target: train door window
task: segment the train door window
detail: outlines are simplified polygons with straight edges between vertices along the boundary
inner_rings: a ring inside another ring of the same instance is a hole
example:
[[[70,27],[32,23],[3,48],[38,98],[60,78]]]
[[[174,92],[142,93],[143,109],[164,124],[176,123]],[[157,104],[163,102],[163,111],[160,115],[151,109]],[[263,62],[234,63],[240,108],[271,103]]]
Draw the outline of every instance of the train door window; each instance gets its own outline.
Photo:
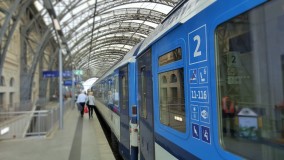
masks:
[[[120,107],[119,104],[119,81],[118,80],[119,76],[117,75],[115,75],[114,78],[114,85],[112,89],[113,91],[114,96],[113,94],[114,100],[114,106],[118,107],[118,108],[117,108],[119,112],[119,108]]]
[[[216,58],[218,102],[220,126],[220,133],[221,143],[224,149],[249,159],[262,160],[272,159],[277,160],[283,159],[284,155],[284,75],[284,69],[284,16],[283,12],[284,0],[274,0],[263,4],[263,5],[235,17],[218,26],[216,30]]]
[[[107,104],[108,100],[108,84],[107,83],[109,82],[106,81],[104,82],[102,83],[104,83],[103,86],[103,99],[105,104]]]
[[[126,78],[123,74],[123,76],[121,76],[122,86],[123,87],[121,91],[122,95],[121,96],[123,97],[122,100],[126,100],[126,88],[127,90],[126,85]],[[122,107],[122,109],[126,109],[126,105],[124,104],[120,107]]]
[[[122,102],[122,109],[128,109],[126,108],[128,105],[128,75],[127,71],[128,73],[128,69],[127,66],[124,70],[123,76],[122,74],[121,77],[121,85],[122,83],[121,87],[122,86],[121,90]]]
[[[161,123],[181,132],[186,132],[185,113],[184,106],[185,108],[184,91],[184,73],[183,68],[179,69],[172,70],[165,72],[159,73],[159,92],[160,114],[160,121]],[[164,77],[172,77],[172,75],[175,75],[175,81],[171,81],[170,83],[164,83],[163,81]]]
[[[140,101],[141,105],[141,117],[142,117],[146,118],[147,116],[147,108],[146,103],[147,105],[146,92],[147,94],[146,88],[147,90],[146,83],[146,68],[144,65],[143,68],[142,66],[140,70],[141,78],[141,90],[140,88],[141,94],[141,103]]]
[[[182,59],[182,57],[181,48],[177,48],[159,57],[159,66],[163,66],[167,64],[175,62]]]
[[[183,132],[187,131],[186,130],[185,117],[185,113],[184,106],[185,108],[184,93],[184,72],[183,68],[177,69],[173,68],[175,69],[173,69],[169,71],[159,73],[159,101],[160,121],[161,123],[174,129]],[[159,57],[159,66],[162,66],[172,64],[182,59],[182,54],[181,49],[180,47],[166,53]]]

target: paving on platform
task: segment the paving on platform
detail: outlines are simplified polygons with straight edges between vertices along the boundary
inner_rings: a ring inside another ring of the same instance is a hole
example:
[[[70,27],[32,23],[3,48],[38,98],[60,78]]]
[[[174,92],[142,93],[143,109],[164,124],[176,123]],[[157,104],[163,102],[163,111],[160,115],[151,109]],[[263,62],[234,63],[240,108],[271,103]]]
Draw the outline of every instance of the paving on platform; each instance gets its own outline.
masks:
[[[43,137],[20,139],[0,141],[0,159],[3,160],[115,160],[114,156],[104,134],[101,126],[94,112],[93,119],[89,119],[88,115],[86,113],[82,119],[77,109],[71,109],[65,113],[63,124],[63,129],[57,129],[51,134],[47,137]]]

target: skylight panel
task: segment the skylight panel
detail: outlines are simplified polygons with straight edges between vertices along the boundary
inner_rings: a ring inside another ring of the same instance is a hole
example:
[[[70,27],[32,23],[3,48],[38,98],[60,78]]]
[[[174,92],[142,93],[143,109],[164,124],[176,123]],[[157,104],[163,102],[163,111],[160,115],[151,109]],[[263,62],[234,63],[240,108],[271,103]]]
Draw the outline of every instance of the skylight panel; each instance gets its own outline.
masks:
[[[54,7],[54,9],[56,13],[56,15],[60,15],[60,14],[66,7],[64,3],[65,2],[61,2],[61,1],[57,3]]]
[[[148,36],[145,34],[140,33],[136,32],[130,32],[128,33],[136,34],[145,38]]]
[[[83,3],[77,7],[73,9],[73,13],[76,14],[77,14],[82,11],[88,9],[89,6],[88,3]]]
[[[96,0],[92,0],[88,0],[88,4],[90,5],[94,5],[96,1]],[[99,0],[97,0],[97,1],[101,1]]]
[[[66,20],[68,20],[73,17],[72,16],[70,13],[67,13],[61,20],[61,22],[64,22],[61,24],[65,24],[63,23],[68,21]]]
[[[159,25],[158,24],[147,21],[146,21],[143,23],[154,28],[155,28]]]
[[[143,2],[145,3],[137,3],[127,4],[112,8],[106,11],[110,11],[123,8],[144,8],[153,10],[166,14],[170,12],[172,8],[172,7],[161,4],[153,3],[147,3]]]

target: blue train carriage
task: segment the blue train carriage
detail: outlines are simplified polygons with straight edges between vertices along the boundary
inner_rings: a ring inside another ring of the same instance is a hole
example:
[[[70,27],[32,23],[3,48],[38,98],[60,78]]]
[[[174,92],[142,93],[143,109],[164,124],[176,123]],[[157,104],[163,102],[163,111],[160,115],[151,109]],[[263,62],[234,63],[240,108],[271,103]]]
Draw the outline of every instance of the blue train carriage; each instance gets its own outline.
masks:
[[[111,69],[94,84],[93,88],[94,94],[97,100],[96,105],[98,110],[110,128],[112,133],[112,144],[124,159],[130,159],[131,154],[131,147],[132,149],[132,156],[137,158],[138,152],[137,141],[138,131],[137,126],[138,125],[132,124],[132,133],[130,132],[131,126],[130,120],[136,117],[136,124],[137,124],[136,91],[135,93],[135,60],[134,56],[136,52],[140,45],[139,43],[128,53],[124,57],[122,60]],[[131,141],[131,136],[133,137]]]
[[[270,159],[277,160],[284,159],[284,103],[283,98],[284,86],[284,13],[283,9],[284,1],[280,0],[267,1],[263,0],[192,0],[182,2],[171,14],[142,44],[138,52],[137,62],[137,103],[139,110],[140,150],[139,155],[140,160],[163,159],[246,159],[265,160]]]
[[[96,102],[96,106],[98,110],[103,117],[106,122],[109,126],[111,130],[113,135],[111,136],[115,136],[118,140],[119,139],[120,133],[120,119],[119,112],[120,108],[119,108],[118,87],[118,72],[114,70],[113,70],[109,72],[109,74],[99,79],[93,88],[95,93]]]
[[[118,66],[120,66],[117,69],[119,73],[119,97],[120,103],[119,101],[120,111],[120,135],[119,152],[121,156],[125,159],[138,159],[138,126],[137,122],[139,119],[137,115],[136,95],[136,91],[135,78],[136,80],[135,67],[136,65],[135,56],[141,44],[139,43],[131,49],[131,50],[124,58]]]

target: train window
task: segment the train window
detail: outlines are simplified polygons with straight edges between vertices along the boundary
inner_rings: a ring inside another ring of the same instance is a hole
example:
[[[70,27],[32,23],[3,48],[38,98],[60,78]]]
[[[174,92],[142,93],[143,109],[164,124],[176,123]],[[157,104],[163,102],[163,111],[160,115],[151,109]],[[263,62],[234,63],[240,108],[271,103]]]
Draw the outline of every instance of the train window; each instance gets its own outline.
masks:
[[[115,112],[119,112],[120,108],[119,103],[119,79],[118,81],[119,77],[120,76],[116,75],[114,77],[114,85],[112,89],[114,101],[114,108],[115,106],[114,110]]]
[[[144,118],[148,117],[147,116],[147,105],[146,107],[147,102],[146,95],[147,97],[146,92],[147,94],[146,88],[147,90],[146,83],[147,82],[146,75],[146,68],[145,66],[140,69],[141,75],[141,116]]]
[[[128,83],[128,69],[129,68],[125,67],[123,75],[121,77],[121,93],[120,91],[122,99],[121,100],[121,108],[123,109],[127,109],[128,105],[128,86],[129,88]]]
[[[177,61],[182,59],[182,57],[181,48],[177,48],[159,57],[159,66],[161,66]]]
[[[224,149],[249,159],[262,160],[272,159],[279,160],[284,157],[284,44],[284,16],[283,12],[284,0],[274,0],[252,10],[227,21],[217,27],[216,32],[217,83],[220,126],[220,136],[222,145]]]
[[[129,98],[126,99],[126,92],[127,88],[125,87],[127,87],[126,80],[126,76],[122,75],[124,76],[121,76],[121,79],[122,83],[121,81],[122,85],[121,92],[122,96],[121,94],[122,100],[123,101],[122,104],[121,108],[122,106],[122,109],[126,109],[126,104],[124,103],[123,102],[126,102],[124,101],[126,100]]]
[[[185,113],[185,108],[184,110],[185,105],[184,94],[184,75],[183,68],[179,69],[173,70],[167,72],[159,73],[159,91],[160,113],[160,122],[163,124],[182,132],[186,132]],[[175,76],[175,80],[170,83],[164,83],[165,76],[166,78],[171,79],[173,74]]]

